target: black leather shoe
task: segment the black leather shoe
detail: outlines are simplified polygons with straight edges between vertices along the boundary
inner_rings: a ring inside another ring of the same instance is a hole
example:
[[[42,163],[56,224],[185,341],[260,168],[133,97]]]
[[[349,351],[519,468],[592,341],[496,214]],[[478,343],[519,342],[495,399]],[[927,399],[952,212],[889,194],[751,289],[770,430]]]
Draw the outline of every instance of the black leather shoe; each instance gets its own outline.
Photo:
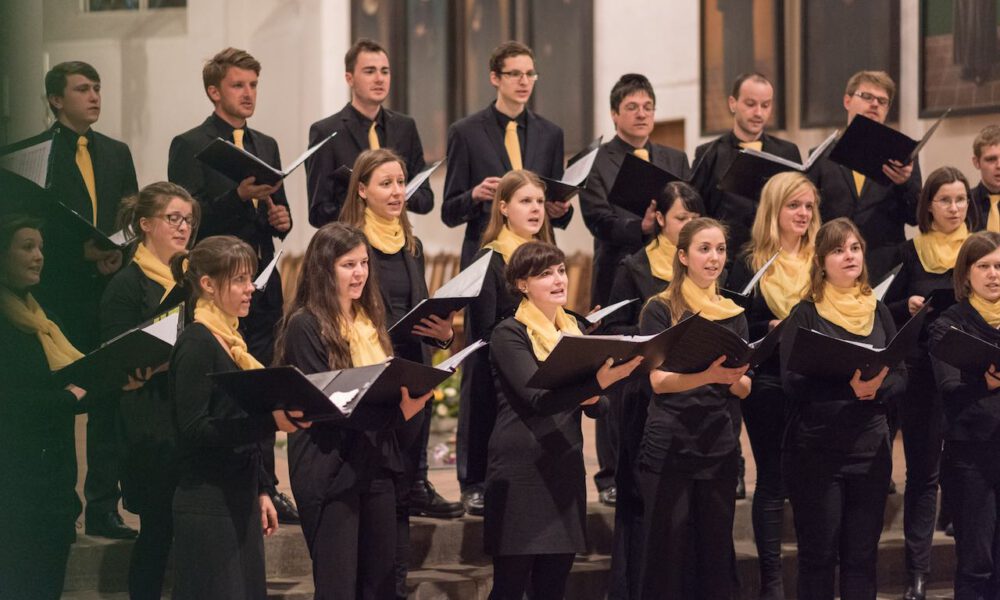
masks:
[[[921,573],[913,573],[910,578],[910,582],[904,594],[903,599],[906,600],[926,600],[926,588],[925,575]]]
[[[461,498],[461,502],[464,508],[466,514],[473,516],[483,516],[484,512],[484,492],[480,489],[474,488],[462,492]]]
[[[121,516],[117,511],[104,513],[90,514],[86,516],[86,526],[85,531],[86,535],[101,537],[112,539],[133,539],[137,537],[138,531],[126,525]]]
[[[897,492],[897,487],[895,483],[895,482],[890,479],[889,485],[888,488],[888,493],[889,495],[896,494]]]
[[[277,491],[268,493],[276,510],[279,523],[284,524],[300,524],[300,518],[296,508],[292,500],[286,495]]]
[[[599,491],[599,501],[606,506],[614,507],[616,505],[617,491],[615,486],[611,486]]]
[[[410,499],[409,512],[411,516],[424,516],[434,518],[448,519],[461,517],[465,514],[465,510],[461,502],[449,502],[437,493],[430,481],[419,480],[414,483],[410,493]]]
[[[746,498],[746,488],[744,476],[740,475],[737,481],[736,492],[735,496],[737,500],[741,500]]]

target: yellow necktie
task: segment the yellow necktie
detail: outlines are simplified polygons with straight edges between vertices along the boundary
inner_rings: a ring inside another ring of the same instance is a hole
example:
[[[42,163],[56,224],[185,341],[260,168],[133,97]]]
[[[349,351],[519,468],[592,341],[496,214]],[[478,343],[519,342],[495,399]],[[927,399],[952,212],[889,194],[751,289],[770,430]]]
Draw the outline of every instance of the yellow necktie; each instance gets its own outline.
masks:
[[[77,141],[76,162],[90,197],[92,205],[93,217],[92,221],[95,226],[97,223],[97,206],[96,185],[93,164],[88,147],[88,139],[84,136],[80,136]]]
[[[372,121],[371,125],[368,131],[368,137],[369,145],[370,149],[375,150],[380,148],[379,139],[376,130],[376,122]]]
[[[860,198],[865,181],[865,176],[861,174],[856,171],[852,171],[854,182],[858,197]]]
[[[234,129],[233,132],[234,143],[237,147],[241,149],[245,149],[244,144],[244,139],[245,131],[242,129]],[[251,200],[255,209],[257,208],[259,203],[257,198],[252,198]]]
[[[989,194],[990,207],[986,227],[987,231],[996,232],[1000,233],[1000,207],[998,207],[998,203],[1000,203],[1000,194]]]
[[[633,154],[644,161],[649,162],[650,160],[649,151],[644,148],[638,148],[633,150]]]
[[[741,148],[747,148],[752,149],[756,151],[762,151],[762,140],[756,140],[754,141],[744,142],[740,142],[739,144]]]
[[[521,170],[523,166],[520,147],[520,143],[517,130],[517,123],[514,119],[507,123],[505,133],[504,144],[513,170]]]

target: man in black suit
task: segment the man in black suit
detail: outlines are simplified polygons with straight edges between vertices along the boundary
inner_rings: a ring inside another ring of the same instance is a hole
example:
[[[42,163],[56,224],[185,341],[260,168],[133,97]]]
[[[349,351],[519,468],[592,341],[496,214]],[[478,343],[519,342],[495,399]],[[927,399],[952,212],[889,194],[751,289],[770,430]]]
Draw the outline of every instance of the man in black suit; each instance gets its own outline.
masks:
[[[694,161],[697,168],[691,183],[703,197],[708,215],[725,223],[729,229],[727,262],[731,264],[749,238],[759,200],[719,190],[717,186],[739,152],[746,147],[770,153],[795,162],[802,161],[797,145],[766,133],[765,128],[773,110],[774,92],[772,84],[760,73],[745,73],[735,78],[728,104],[733,120],[732,130],[711,141],[697,147]]]
[[[481,246],[481,237],[489,220],[492,203],[500,177],[510,170],[526,169],[544,177],[559,180],[563,173],[564,141],[562,129],[526,108],[538,76],[531,49],[517,41],[508,41],[497,47],[490,57],[490,82],[497,90],[497,99],[485,109],[458,121],[449,127],[447,149],[447,168],[442,206],[442,221],[451,228],[466,223],[461,256],[462,269],[469,265]],[[546,211],[554,226],[565,228],[573,215],[569,202],[551,202],[546,202]]]
[[[57,64],[45,76],[47,100],[57,122],[38,138],[52,138],[49,197],[74,211],[106,234],[114,233],[121,199],[138,191],[137,177],[128,145],[92,130],[101,112],[101,81],[96,69],[87,63],[74,61]],[[65,216],[54,212],[48,220],[46,240],[46,274],[36,294],[41,304],[59,318],[71,340],[84,352],[94,349],[100,340],[97,322],[100,298],[108,279],[123,264],[120,250],[101,250],[90,240],[85,242],[68,227]],[[118,511],[120,462],[117,452],[116,430],[117,410],[112,402],[93,402],[87,421],[87,473],[84,487],[87,534],[118,539],[134,538],[137,532],[125,525]]]
[[[989,125],[980,131],[973,143],[974,154],[972,160],[974,166],[980,172],[981,178],[980,182],[971,192],[972,203],[977,215],[974,221],[976,230],[986,230],[1000,233],[1000,125]]]
[[[904,228],[906,224],[916,225],[916,207],[921,187],[921,175],[917,161],[905,165],[896,161],[888,161],[881,169],[891,182],[889,186],[868,180],[864,176],[830,160],[828,149],[807,174],[820,191],[820,211],[823,221],[846,216],[855,222],[867,243],[866,260],[871,280],[876,283],[899,262],[898,249],[905,239]],[[880,123],[884,123],[895,92],[895,84],[887,73],[880,71],[859,71],[848,80],[843,102],[850,123],[856,115],[861,114]]]
[[[425,168],[423,148],[414,120],[409,116],[388,110],[382,106],[389,93],[391,75],[387,53],[383,47],[370,39],[360,39],[345,54],[345,79],[351,90],[351,100],[340,112],[312,124],[309,134],[310,147],[336,132],[338,134],[306,161],[309,204],[309,221],[315,228],[338,219],[347,191],[349,178],[334,175],[338,167],[352,168],[358,155],[365,150],[384,147],[392,149],[405,159],[408,178],[413,177]],[[429,182],[425,182],[407,202],[407,210],[419,214],[429,213],[433,207],[433,194]]]
[[[273,138],[248,127],[247,122],[255,110],[260,63],[245,51],[228,47],[210,59],[203,68],[203,82],[206,93],[214,107],[213,113],[200,125],[174,138],[169,148],[168,180],[185,187],[200,204],[202,217],[197,239],[218,235],[232,235],[249,244],[257,253],[260,269],[264,268],[274,257],[273,236],[283,240],[292,227],[287,198],[280,182],[273,186],[255,183],[254,176],[235,182],[196,159],[195,155],[217,138],[231,141],[275,168],[281,167],[278,145]],[[280,274],[275,269],[264,291],[253,294],[249,315],[239,323],[251,354],[264,365],[272,363],[275,326],[282,316],[283,302]],[[298,522],[298,517],[291,500],[272,485],[269,493],[282,522]],[[274,474],[273,452],[267,447],[263,453],[269,473]]]

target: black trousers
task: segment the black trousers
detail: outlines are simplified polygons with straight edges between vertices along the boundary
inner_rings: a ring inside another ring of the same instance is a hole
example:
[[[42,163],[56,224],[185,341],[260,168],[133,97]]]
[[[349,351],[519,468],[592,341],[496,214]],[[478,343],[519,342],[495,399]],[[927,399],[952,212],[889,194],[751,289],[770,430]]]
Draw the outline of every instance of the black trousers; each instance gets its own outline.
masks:
[[[953,517],[957,562],[955,577],[955,600],[1000,599],[1000,528],[997,523],[1000,512],[1000,464],[996,457],[997,444],[989,444],[989,450],[984,450],[986,444],[947,441],[944,446],[942,484],[946,491],[946,498]]]
[[[599,492],[615,485],[615,473],[618,462],[618,457],[620,441],[620,425],[618,416],[612,409],[595,418],[595,439],[599,470],[594,474],[594,481]]]
[[[876,596],[877,550],[883,522],[891,462],[887,444],[874,459],[846,464],[828,456],[807,452],[786,452],[783,458],[784,473],[793,510],[798,546],[798,582],[797,599],[802,600],[833,600],[835,572],[839,560],[840,575],[839,588],[841,600],[874,600]]]
[[[321,506],[299,506],[302,527],[313,563],[313,575],[316,600],[390,600],[395,597],[394,563],[396,547],[395,508],[395,492],[392,480],[388,478],[374,479],[364,490],[351,490]]]
[[[140,525],[139,534],[134,543],[129,565],[128,583],[130,600],[159,600],[161,597],[166,567],[173,537],[173,525],[172,502],[176,481],[174,473],[153,472],[146,475],[151,478],[161,477],[151,488],[157,490],[159,494],[151,494],[146,498],[140,511]]]
[[[62,594],[66,569],[72,538],[72,530],[69,536],[65,535],[65,526],[60,525],[58,530],[46,531],[46,523],[34,522],[31,526],[5,525],[3,541],[0,545],[0,600],[58,600]]]
[[[87,432],[86,443],[87,471],[84,486],[84,495],[86,502],[86,512],[88,516],[117,511],[121,493],[119,483],[121,475],[121,452],[117,395],[115,398],[101,398],[91,404],[88,411],[86,428]]]
[[[493,587],[489,596],[489,600],[523,600],[527,591],[529,598],[540,600],[545,599],[560,600],[564,598],[567,579],[573,563],[574,553],[558,554],[493,556],[494,574]]]
[[[426,480],[427,474],[426,449],[433,406],[428,402],[422,411],[397,430],[404,471],[395,478],[396,530],[395,570],[396,596],[400,598],[407,598],[406,578],[408,572],[409,552],[410,548],[409,539],[410,518],[409,511],[411,492],[415,481]]]
[[[642,598],[681,598],[695,600],[729,600],[733,597],[735,581],[735,559],[732,535],[735,506],[735,465],[729,465],[719,477],[711,479],[692,479],[689,475],[670,472],[657,473],[646,470],[639,471],[643,495],[645,536],[641,580]],[[735,455],[728,459],[735,462]]]
[[[497,409],[495,392],[490,373],[489,351],[487,347],[478,351],[468,358],[463,366],[463,379],[459,401],[458,426],[456,437],[456,465],[458,481],[463,492],[477,488],[481,490],[484,486],[488,462],[488,445],[495,421]],[[469,382],[464,379],[470,377]]]
[[[904,528],[906,549],[906,565],[908,572],[928,574],[930,570],[931,547],[936,518],[940,463],[944,425],[941,402],[929,364],[924,368],[911,368],[908,362],[908,383],[905,399],[900,403],[899,410],[906,465],[906,479],[904,495]]]
[[[760,598],[770,600],[784,599],[781,560],[781,546],[786,492],[781,472],[781,446],[787,401],[779,380],[761,375],[755,379],[751,393],[743,402],[742,411],[757,470],[756,488],[752,500],[752,525],[758,554],[761,584]]]
[[[609,412],[614,412],[620,427],[617,460],[614,479],[617,491],[610,576],[608,596],[610,600],[640,600],[640,581],[644,538],[642,493],[639,481],[638,457],[646,419],[649,394],[643,392],[649,385],[642,380],[627,386],[618,397],[612,397]]]

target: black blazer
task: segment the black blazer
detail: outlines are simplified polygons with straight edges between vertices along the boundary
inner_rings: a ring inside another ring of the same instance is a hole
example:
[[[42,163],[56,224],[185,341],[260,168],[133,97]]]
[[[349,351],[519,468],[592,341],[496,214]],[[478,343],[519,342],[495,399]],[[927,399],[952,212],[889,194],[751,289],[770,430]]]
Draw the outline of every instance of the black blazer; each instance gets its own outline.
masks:
[[[368,129],[370,122],[348,103],[341,111],[312,124],[309,133],[309,143],[310,147],[337,131],[336,136],[315,153],[306,161],[307,187],[309,202],[309,221],[315,228],[338,219],[348,189],[348,182],[334,177],[333,172],[340,166],[353,167],[358,155],[369,149],[368,138]],[[383,147],[391,148],[405,160],[408,179],[425,169],[424,153],[415,121],[409,116],[381,107],[381,114],[377,119],[384,128],[379,138],[384,141]],[[414,213],[427,215],[433,208],[433,192],[427,180],[407,202],[407,209]]]
[[[670,283],[653,276],[645,247],[621,260],[614,282],[607,300],[608,306],[621,301],[639,298],[638,302],[631,303],[605,318],[600,333],[604,334],[639,335],[639,319],[642,309],[649,298],[665,290]]]
[[[969,230],[973,232],[987,229],[986,228],[990,208],[989,191],[981,181],[978,185],[970,190],[971,193],[969,210],[970,216],[968,219],[970,223]]]
[[[626,256],[642,248],[644,237],[641,230],[641,218],[628,210],[610,203],[607,198],[626,154],[632,153],[633,147],[616,135],[615,138],[601,146],[585,187],[580,194],[580,204],[584,222],[594,237],[594,256],[591,298],[591,306],[605,305],[614,280],[614,272],[619,262]],[[649,142],[650,162],[684,179],[690,176],[690,168],[686,155],[678,150],[655,144]]]
[[[268,222],[266,202],[260,202],[255,210],[252,202],[240,200],[236,190],[239,182],[235,182],[196,159],[195,155],[217,138],[232,141],[233,128],[213,113],[200,125],[174,138],[169,149],[168,179],[186,188],[201,205],[201,223],[196,237],[200,240],[215,235],[233,235],[248,243],[257,252],[260,270],[264,268],[274,256],[273,236],[284,240],[287,233],[276,230]],[[273,352],[273,329],[282,314],[283,303],[280,275],[276,270],[265,290],[254,294],[249,315],[240,322],[250,351],[262,364],[270,364]],[[274,139],[248,127],[244,140],[247,149],[269,165],[280,168],[281,162],[277,143]],[[288,207],[288,202],[283,186],[272,195],[272,202]]]
[[[694,161],[696,165],[701,164],[691,183],[699,192],[705,204],[707,215],[725,223],[729,229],[728,245],[731,257],[735,257],[737,252],[750,238],[750,233],[760,198],[749,198],[720,190],[716,187],[741,150],[740,141],[731,130],[712,141],[700,145],[696,148]],[[801,155],[795,144],[764,133],[761,138],[763,151],[797,162],[801,162]]]
[[[834,162],[828,158],[832,145],[816,162],[807,175],[817,187],[820,193],[820,214],[824,222],[839,217],[849,217],[858,227],[867,244],[866,261],[872,281],[877,281],[899,262],[898,250],[904,239],[904,225],[916,225],[916,209],[922,182],[918,161],[914,161],[912,175],[904,185],[885,185],[866,179],[859,198],[851,169]]]
[[[500,128],[491,107],[482,110],[454,123],[449,127],[447,149],[447,169],[442,206],[442,220],[449,228],[467,223],[462,247],[461,268],[468,266],[480,248],[482,235],[490,218],[491,202],[478,202],[472,199],[472,189],[488,176],[501,177],[512,168],[503,143],[504,132]],[[524,168],[544,177],[560,179],[563,173],[564,141],[562,128],[528,110],[526,116],[525,149],[522,160]],[[572,207],[566,215],[552,221],[554,226],[565,228],[572,216]]]

